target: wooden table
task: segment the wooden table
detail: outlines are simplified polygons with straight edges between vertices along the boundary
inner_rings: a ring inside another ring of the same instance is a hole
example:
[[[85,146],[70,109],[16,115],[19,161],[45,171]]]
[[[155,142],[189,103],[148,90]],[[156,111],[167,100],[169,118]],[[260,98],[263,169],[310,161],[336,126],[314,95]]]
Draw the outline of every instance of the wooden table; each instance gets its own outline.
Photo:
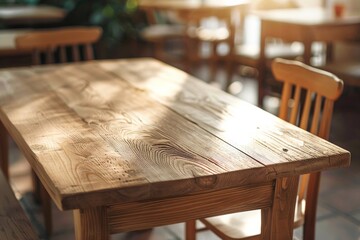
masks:
[[[47,24],[57,22],[63,20],[66,14],[64,10],[58,7],[42,5],[37,6],[17,5],[12,6],[0,6],[0,23],[7,25],[28,25],[43,24]]]
[[[12,136],[60,210],[74,210],[75,227],[77,239],[108,239],[108,233],[134,230],[186,221],[191,219],[272,206],[274,223],[272,229],[273,239],[292,239],[293,209],[297,189],[298,175],[330,168],[348,166],[350,162],[349,152],[292,125],[256,107],[202,82],[179,70],[153,59],[125,59],[52,66],[4,70],[0,72],[0,119],[3,124],[0,133],[2,143],[6,142],[6,130]],[[6,146],[1,144],[2,161],[6,160]]]
[[[266,42],[266,38],[279,38],[285,41],[298,41],[304,43],[304,53],[303,57],[305,63],[310,64],[312,55],[311,47],[313,43],[317,41],[327,43],[329,47],[326,58],[331,58],[331,43],[338,41],[342,41],[360,39],[360,12],[356,12],[353,13],[349,11],[342,17],[335,17],[331,11],[323,8],[300,8],[296,9],[284,9],[264,11],[258,11],[254,13],[261,18],[261,23],[260,59],[261,65],[260,69],[266,69],[266,60],[264,51]],[[262,102],[264,94],[264,89],[263,84],[265,76],[260,73],[259,80],[259,102]]]

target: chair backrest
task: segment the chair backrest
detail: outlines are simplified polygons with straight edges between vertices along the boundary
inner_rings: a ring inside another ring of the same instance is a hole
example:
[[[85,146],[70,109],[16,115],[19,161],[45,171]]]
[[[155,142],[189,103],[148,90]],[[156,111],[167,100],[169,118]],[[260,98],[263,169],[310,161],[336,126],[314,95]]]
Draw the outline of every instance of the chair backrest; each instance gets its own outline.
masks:
[[[38,65],[42,63],[42,55],[44,55],[45,63],[54,63],[56,53],[58,55],[59,62],[63,63],[68,62],[71,60],[75,62],[82,60],[80,59],[89,60],[94,59],[92,44],[96,42],[101,37],[102,29],[98,27],[68,27],[66,28],[61,28],[34,32],[30,32],[20,36],[15,39],[16,47],[20,49],[31,49],[33,52],[33,64]],[[72,52],[69,57],[68,52]]]
[[[343,81],[331,73],[308,66],[300,62],[296,61],[281,59],[275,59],[272,64],[272,68],[274,76],[278,81],[283,82],[283,86],[279,116],[282,119],[323,138],[328,140],[331,123],[334,101],[340,97],[343,89]],[[304,224],[304,221],[315,221],[316,211],[316,205],[320,178],[318,173],[311,173],[313,174],[301,176],[299,184],[298,199],[298,206],[299,210],[295,217],[295,227]],[[305,208],[302,204],[306,202]],[[305,237],[303,239],[310,239]]]

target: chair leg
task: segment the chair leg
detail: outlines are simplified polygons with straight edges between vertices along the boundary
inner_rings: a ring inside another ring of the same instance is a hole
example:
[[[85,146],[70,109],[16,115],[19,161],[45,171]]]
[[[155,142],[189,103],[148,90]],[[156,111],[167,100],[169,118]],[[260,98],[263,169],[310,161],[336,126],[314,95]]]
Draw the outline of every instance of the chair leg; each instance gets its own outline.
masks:
[[[303,229],[303,238],[307,240],[314,240],[315,238],[316,213],[317,207],[317,202],[319,189],[320,181],[320,172],[316,172],[318,173],[312,173],[310,176],[307,193],[306,205],[305,214],[305,219]],[[312,199],[307,199],[310,198]]]
[[[50,197],[45,189],[41,183],[41,188],[40,186],[41,192],[41,198],[43,214],[44,219],[44,223],[47,235],[47,236],[51,236],[52,232],[52,216],[51,201]]]
[[[51,201],[50,197],[37,176],[34,171],[30,171],[32,172],[33,185],[34,189],[34,197],[35,201],[41,204],[43,213],[44,223],[47,235],[47,236],[51,236],[52,232],[52,216],[51,205]]]
[[[33,191],[34,199],[36,203],[40,203],[41,201],[41,188],[40,184],[41,185],[40,181],[37,176],[35,172],[32,170],[31,169],[32,179],[33,187]]]
[[[188,240],[196,240],[196,220],[190,220],[185,223],[185,229],[186,233],[184,234],[186,234],[185,239]]]

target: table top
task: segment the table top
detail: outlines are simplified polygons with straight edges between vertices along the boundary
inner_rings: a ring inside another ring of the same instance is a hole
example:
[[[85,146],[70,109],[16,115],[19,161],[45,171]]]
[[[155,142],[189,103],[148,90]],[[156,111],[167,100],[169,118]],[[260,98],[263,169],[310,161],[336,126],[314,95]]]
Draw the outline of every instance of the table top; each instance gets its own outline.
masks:
[[[63,20],[66,14],[65,10],[57,7],[44,5],[33,6],[21,5],[12,5],[10,6],[1,6],[0,11],[0,22],[7,24],[24,24],[26,25],[31,24],[48,23],[55,22]]]
[[[340,17],[335,17],[334,13],[330,9],[320,8],[292,8],[290,9],[281,9],[261,11],[254,11],[253,13],[260,17],[263,20],[278,22],[283,22],[295,24],[300,25],[332,25],[355,24],[360,24],[360,12],[353,12],[349,11],[345,12],[344,16]]]
[[[249,0],[225,0],[221,1],[215,0],[176,0],[178,1],[172,0],[140,0],[139,3],[140,8],[150,8],[160,10],[176,10],[174,11],[183,10],[208,9],[212,9],[231,8],[238,6],[247,5],[249,2]]]
[[[100,61],[63,65],[2,70],[0,74],[0,119],[22,151],[59,208],[65,210],[136,201],[187,195],[213,190],[272,181],[279,177],[292,176],[350,164],[350,152],[290,124],[258,108],[209,85],[177,69],[153,59],[144,58]]]

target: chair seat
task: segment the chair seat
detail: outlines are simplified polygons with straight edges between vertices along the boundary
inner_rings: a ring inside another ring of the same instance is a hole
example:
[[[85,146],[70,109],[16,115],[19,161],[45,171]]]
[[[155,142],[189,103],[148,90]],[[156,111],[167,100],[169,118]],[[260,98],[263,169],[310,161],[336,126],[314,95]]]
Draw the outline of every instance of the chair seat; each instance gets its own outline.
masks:
[[[254,211],[241,212],[202,219],[201,220],[205,225],[215,233],[218,233],[220,237],[224,238],[226,236],[227,239],[241,239],[253,236],[260,235],[261,231],[261,210],[252,210]],[[295,205],[297,206],[295,208],[294,223],[295,227],[300,227],[303,223],[302,219],[304,215],[305,202],[303,201]]]
[[[207,42],[219,42],[227,40],[230,36],[229,30],[228,29],[224,27],[214,28],[209,28],[199,27],[197,28],[189,28],[188,31],[188,35],[190,38],[194,38]]]
[[[211,230],[215,232],[219,232],[224,235],[228,238],[233,239],[239,239],[252,236],[259,235],[261,232],[261,210],[255,210],[253,211],[241,212],[230,214],[212,217],[200,220],[209,228],[208,222],[211,226]]]
[[[340,63],[331,63],[324,66],[320,67],[322,69],[330,72],[336,75],[344,81],[345,85],[360,87],[360,62],[342,62]]]
[[[177,38],[185,36],[185,27],[182,25],[175,25],[161,24],[157,24],[155,25],[151,25],[143,29],[141,33],[141,36],[145,39],[149,41],[161,41],[165,39],[173,38]]]
[[[266,45],[265,53],[265,57],[268,59],[273,59],[278,57],[285,58],[293,59],[299,56],[303,55],[304,49],[303,45],[300,43],[295,42],[290,44],[286,43],[270,43]],[[235,47],[235,51],[236,55],[244,56],[255,60],[259,59],[260,49],[260,47],[255,45],[239,45]]]

